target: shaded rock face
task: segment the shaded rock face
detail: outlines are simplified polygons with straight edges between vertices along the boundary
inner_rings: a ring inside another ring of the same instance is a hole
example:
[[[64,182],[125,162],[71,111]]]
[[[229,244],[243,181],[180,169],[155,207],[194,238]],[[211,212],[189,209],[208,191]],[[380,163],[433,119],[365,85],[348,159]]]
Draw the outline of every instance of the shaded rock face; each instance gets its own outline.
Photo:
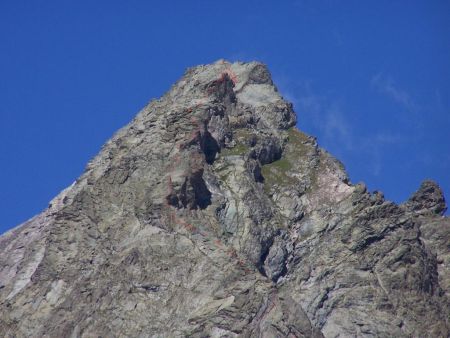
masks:
[[[420,187],[410,198],[404,205],[411,211],[421,214],[432,214],[443,215],[447,209],[445,199],[443,194],[439,186],[435,182],[428,180],[422,182]]]
[[[0,237],[0,331],[4,337],[187,337],[445,337],[449,335],[450,257],[450,220],[442,215],[446,207],[442,192],[434,182],[426,181],[402,206],[386,201],[380,192],[369,193],[363,184],[351,184],[341,163],[317,145],[315,139],[295,129],[296,116],[291,105],[279,95],[266,67],[259,63],[219,63],[191,68],[162,98],[150,102],[129,125],[120,130],[88,165],[84,174],[72,185],[55,198],[44,212]]]

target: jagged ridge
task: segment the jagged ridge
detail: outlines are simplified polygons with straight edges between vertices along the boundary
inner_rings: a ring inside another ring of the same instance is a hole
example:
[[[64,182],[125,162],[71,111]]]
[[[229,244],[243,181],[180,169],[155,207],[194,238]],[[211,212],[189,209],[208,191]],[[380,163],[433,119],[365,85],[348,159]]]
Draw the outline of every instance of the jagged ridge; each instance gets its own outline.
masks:
[[[55,198],[44,212],[0,238],[0,330],[7,337],[35,336],[76,337],[107,336],[192,336],[205,337],[260,336],[331,337],[338,336],[446,336],[449,331],[449,256],[450,221],[442,215],[446,207],[442,192],[434,182],[426,181],[410,200],[399,206],[385,200],[381,193],[369,193],[363,185],[350,183],[341,163],[318,146],[316,140],[295,128],[296,117],[291,104],[285,101],[278,92],[265,65],[258,63],[231,63],[220,61],[213,64],[191,68],[162,98],[147,105],[130,124],[118,132],[92,161],[78,181]]]

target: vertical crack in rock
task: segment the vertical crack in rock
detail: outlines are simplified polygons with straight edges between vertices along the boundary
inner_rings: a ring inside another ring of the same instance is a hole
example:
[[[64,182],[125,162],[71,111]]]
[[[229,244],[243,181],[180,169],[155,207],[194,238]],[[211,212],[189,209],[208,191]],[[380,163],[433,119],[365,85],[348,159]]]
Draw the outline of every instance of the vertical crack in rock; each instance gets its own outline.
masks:
[[[204,136],[201,141],[201,148],[205,156],[205,159],[208,164],[213,164],[215,160],[217,155],[220,151],[220,147],[217,141],[212,137],[211,133],[207,130],[206,129]]]

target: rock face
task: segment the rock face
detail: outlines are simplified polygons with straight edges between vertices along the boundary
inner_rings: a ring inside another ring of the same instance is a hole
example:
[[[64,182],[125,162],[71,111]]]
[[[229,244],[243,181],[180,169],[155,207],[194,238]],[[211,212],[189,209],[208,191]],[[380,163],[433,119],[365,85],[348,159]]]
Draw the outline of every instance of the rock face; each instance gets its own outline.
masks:
[[[319,147],[315,139],[296,129],[296,116],[291,105],[279,95],[266,67],[259,63],[218,63],[192,68],[160,99],[150,102],[129,125],[120,130],[88,165],[84,174],[72,185],[55,198],[44,212],[0,237],[0,330],[2,337],[366,337],[448,337],[450,330],[450,219],[442,216],[446,208],[442,192],[434,182],[427,181],[401,206],[385,200],[382,193],[369,193],[363,184],[350,183],[341,163]]]

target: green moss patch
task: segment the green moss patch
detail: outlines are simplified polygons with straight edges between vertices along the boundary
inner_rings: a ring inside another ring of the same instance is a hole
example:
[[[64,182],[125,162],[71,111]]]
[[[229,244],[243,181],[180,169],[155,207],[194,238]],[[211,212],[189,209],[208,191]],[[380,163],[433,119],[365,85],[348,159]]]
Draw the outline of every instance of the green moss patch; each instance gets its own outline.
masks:
[[[274,186],[278,185],[295,184],[296,180],[289,173],[294,167],[296,163],[304,157],[313,149],[308,136],[294,127],[288,130],[288,139],[283,154],[282,158],[269,164],[262,166],[261,170],[264,180],[265,190],[268,191],[272,190]]]
[[[266,165],[262,166],[261,171],[264,178],[264,184],[266,191],[270,191],[274,185],[279,185],[288,183],[292,181],[292,179],[288,174],[289,170],[292,168],[292,164],[285,158],[281,158],[281,159]]]
[[[237,143],[233,148],[226,148],[221,151],[221,156],[244,155],[245,154],[246,154],[249,149],[249,147],[241,143]]]

